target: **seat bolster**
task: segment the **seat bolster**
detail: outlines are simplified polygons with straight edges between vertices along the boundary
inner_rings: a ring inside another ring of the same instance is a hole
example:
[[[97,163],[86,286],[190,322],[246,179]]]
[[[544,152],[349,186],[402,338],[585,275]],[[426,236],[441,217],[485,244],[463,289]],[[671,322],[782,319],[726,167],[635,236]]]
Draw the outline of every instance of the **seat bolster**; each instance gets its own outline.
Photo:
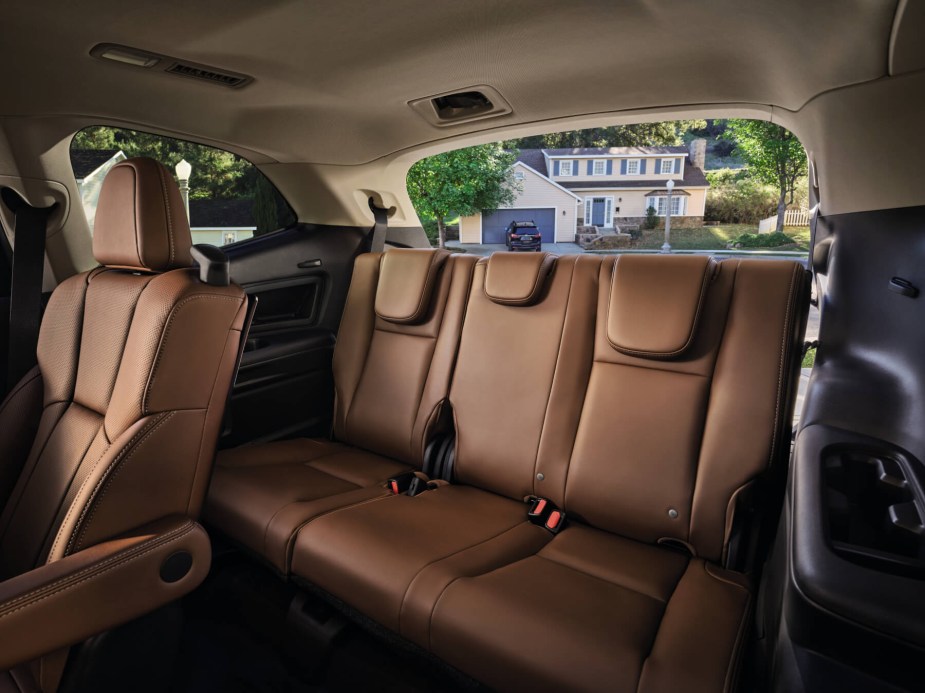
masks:
[[[13,388],[0,405],[0,508],[4,506],[28,457],[37,433],[42,411],[43,397],[43,377],[37,365],[25,375]]]
[[[750,613],[751,594],[748,582],[744,576],[721,569],[701,560],[692,560],[668,604],[653,646],[644,666],[638,689],[639,693],[657,693],[674,690],[734,691],[736,687],[743,642],[746,635]]]

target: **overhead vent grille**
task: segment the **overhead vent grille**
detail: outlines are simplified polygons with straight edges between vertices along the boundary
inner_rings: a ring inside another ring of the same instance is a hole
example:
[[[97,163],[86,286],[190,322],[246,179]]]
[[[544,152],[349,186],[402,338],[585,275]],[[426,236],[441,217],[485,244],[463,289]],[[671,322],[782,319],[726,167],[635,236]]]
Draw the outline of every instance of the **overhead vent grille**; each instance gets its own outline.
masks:
[[[501,116],[512,113],[511,107],[493,87],[479,85],[409,101],[409,106],[435,126],[445,127],[481,119]]]
[[[224,72],[213,69],[182,62],[175,62],[165,71],[169,73],[191,78],[210,82],[233,88],[242,86],[249,82],[251,78],[242,75]]]
[[[162,72],[202,81],[230,88],[240,88],[252,82],[253,78],[249,76],[224,70],[211,66],[194,63],[136,48],[114,44],[99,44],[90,51],[91,56],[134,69],[142,69],[154,72]]]

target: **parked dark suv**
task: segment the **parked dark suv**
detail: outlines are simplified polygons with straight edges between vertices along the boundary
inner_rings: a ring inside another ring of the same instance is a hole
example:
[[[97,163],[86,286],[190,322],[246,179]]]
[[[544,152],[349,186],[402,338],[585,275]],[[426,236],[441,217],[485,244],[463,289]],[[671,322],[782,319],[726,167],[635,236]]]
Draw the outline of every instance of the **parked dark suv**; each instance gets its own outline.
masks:
[[[506,244],[510,251],[525,250],[539,252],[542,246],[542,238],[541,233],[534,221],[511,221],[505,232]]]

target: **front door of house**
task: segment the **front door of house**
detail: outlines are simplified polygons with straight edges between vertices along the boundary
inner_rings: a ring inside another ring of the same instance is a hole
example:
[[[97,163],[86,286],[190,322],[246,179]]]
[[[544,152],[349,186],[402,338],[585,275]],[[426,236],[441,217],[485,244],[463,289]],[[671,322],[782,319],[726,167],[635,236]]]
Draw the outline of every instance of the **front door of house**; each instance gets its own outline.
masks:
[[[605,225],[605,205],[606,203],[604,198],[594,198],[592,202],[592,219],[591,223],[593,226],[602,227]]]

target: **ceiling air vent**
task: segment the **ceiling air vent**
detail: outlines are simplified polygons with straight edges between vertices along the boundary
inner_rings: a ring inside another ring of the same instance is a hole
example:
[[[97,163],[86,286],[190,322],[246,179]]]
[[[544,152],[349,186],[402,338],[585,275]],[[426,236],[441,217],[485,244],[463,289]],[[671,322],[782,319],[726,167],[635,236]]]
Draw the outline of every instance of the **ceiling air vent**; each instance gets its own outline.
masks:
[[[409,102],[409,106],[434,125],[443,127],[485,118],[495,117],[511,113],[512,109],[494,88],[482,85],[470,87],[419,99]]]
[[[182,62],[175,62],[165,71],[169,73],[210,82],[228,87],[234,88],[242,86],[248,83],[252,79],[244,75],[220,71],[215,69]]]
[[[90,50],[90,55],[99,59],[112,62],[135,69],[139,68],[157,72],[164,72],[231,88],[239,88],[253,81],[253,77],[216,68],[211,66],[194,63],[137,48],[115,44],[99,44]]]

